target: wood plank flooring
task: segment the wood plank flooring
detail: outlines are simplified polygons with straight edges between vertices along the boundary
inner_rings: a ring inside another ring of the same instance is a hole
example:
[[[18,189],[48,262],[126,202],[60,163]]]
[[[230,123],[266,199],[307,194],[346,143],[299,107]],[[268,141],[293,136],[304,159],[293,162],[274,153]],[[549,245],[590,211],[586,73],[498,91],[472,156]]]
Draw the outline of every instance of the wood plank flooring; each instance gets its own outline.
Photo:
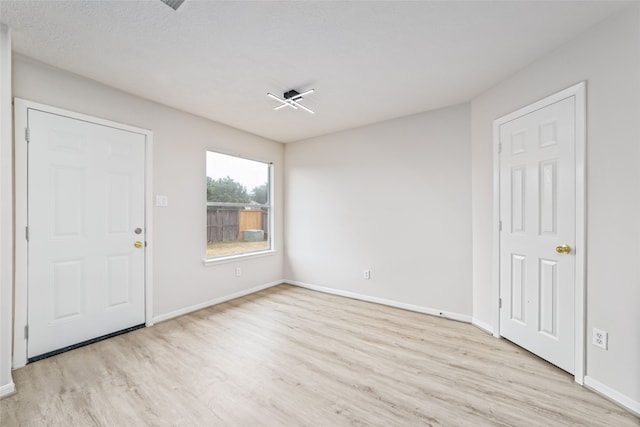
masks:
[[[3,427],[16,426],[461,426],[639,426],[640,419],[594,393],[576,385],[571,376],[506,341],[493,338],[472,325],[283,285],[31,364],[13,373],[19,393],[0,401],[0,423]]]

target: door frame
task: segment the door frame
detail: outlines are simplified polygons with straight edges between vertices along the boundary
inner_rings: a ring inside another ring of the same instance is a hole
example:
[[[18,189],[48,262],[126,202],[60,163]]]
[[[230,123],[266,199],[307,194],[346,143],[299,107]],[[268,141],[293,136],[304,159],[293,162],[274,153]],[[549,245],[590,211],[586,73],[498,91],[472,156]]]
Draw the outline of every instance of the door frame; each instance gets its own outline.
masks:
[[[145,137],[145,163],[144,184],[146,241],[144,282],[145,288],[145,326],[153,326],[153,309],[152,216],[152,183],[153,135],[151,131],[103,119],[18,98],[14,98],[14,113],[15,121],[14,126],[15,184],[15,220],[14,233],[15,257],[15,283],[13,351],[13,370],[25,366],[27,362],[27,345],[26,328],[28,321],[28,244],[25,236],[28,218],[27,204],[28,198],[28,154],[26,136],[28,113],[30,109],[63,116],[70,118],[140,134]]]
[[[586,80],[576,84],[497,119],[493,123],[493,147],[494,151],[493,188],[493,230],[492,273],[494,286],[493,290],[495,304],[493,314],[494,336],[500,338],[500,200],[500,125],[570,97],[575,97],[575,171],[576,187],[575,192],[576,210],[575,225],[576,229],[575,258],[575,294],[574,306],[575,310],[574,329],[574,374],[575,382],[582,385],[584,381],[585,371],[586,321],[585,315],[586,261],[586,106]]]

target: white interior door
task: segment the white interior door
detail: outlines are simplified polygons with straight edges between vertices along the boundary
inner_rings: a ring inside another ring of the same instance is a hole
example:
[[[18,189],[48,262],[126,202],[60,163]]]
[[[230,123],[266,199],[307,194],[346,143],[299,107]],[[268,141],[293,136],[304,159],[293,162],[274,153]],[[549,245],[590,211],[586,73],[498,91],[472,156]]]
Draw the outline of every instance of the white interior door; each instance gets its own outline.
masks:
[[[27,354],[29,358],[144,323],[145,319],[144,247],[145,237],[144,171],[145,167],[145,137],[141,134],[29,108],[27,117],[29,133],[28,156],[28,329]]]
[[[575,149],[576,134],[575,97],[568,97],[499,125],[500,147],[500,218],[502,226],[500,234],[500,334],[570,373],[574,373],[575,295],[576,190]]]

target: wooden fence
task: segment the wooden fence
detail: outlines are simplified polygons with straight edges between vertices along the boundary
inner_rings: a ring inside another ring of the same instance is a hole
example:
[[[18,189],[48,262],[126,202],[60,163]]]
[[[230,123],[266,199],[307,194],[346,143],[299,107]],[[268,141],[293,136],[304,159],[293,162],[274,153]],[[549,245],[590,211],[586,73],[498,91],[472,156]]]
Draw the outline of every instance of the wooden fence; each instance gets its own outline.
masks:
[[[260,210],[246,210],[242,209],[212,206],[208,206],[207,211],[207,240],[208,244],[222,242],[244,240],[244,230],[253,229],[264,230],[265,240],[268,236],[268,215],[266,211]]]

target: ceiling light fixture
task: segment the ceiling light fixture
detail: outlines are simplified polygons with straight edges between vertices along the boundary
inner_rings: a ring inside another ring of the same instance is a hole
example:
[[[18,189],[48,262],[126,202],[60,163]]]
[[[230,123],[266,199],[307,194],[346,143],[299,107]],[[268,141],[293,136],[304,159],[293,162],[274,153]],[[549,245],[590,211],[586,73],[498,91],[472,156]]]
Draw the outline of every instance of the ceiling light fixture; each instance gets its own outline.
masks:
[[[284,93],[284,99],[276,96],[270,93],[267,93],[267,96],[282,103],[273,109],[277,110],[286,107],[290,107],[294,109],[302,109],[312,114],[316,113],[298,102],[306,95],[313,93],[314,89],[308,90],[302,93],[292,89]]]

